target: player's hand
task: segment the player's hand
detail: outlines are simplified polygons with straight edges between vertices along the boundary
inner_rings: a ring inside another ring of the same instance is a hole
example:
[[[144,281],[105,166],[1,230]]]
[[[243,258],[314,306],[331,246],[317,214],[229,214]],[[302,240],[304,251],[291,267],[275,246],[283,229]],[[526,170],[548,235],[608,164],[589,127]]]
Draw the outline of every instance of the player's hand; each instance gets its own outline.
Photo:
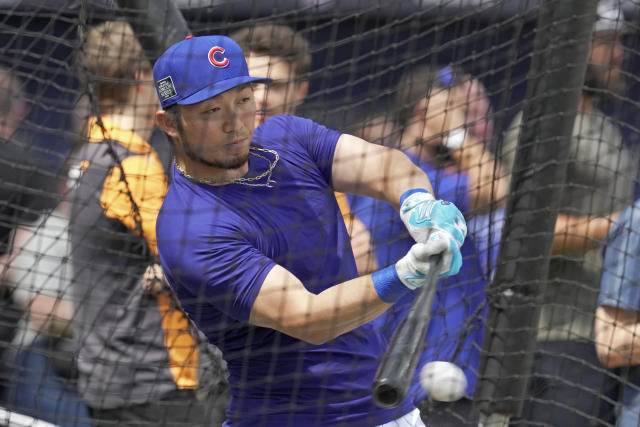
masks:
[[[462,260],[460,252],[455,241],[447,232],[442,231],[438,231],[431,234],[427,242],[414,244],[407,254],[397,262],[395,266],[397,275],[401,282],[410,289],[415,289],[424,285],[426,281],[429,270],[434,266],[431,262],[433,256],[440,254],[442,255],[442,261],[437,265],[441,268],[439,272],[440,277],[444,277],[457,274],[460,269],[462,264]]]
[[[467,229],[466,222],[462,214],[454,204],[443,200],[435,200],[431,194],[425,191],[418,191],[409,195],[402,203],[400,209],[400,215],[402,220],[410,234],[416,242],[426,242],[428,237],[433,231],[442,230],[448,232],[456,242],[458,247],[462,246],[467,233]]]

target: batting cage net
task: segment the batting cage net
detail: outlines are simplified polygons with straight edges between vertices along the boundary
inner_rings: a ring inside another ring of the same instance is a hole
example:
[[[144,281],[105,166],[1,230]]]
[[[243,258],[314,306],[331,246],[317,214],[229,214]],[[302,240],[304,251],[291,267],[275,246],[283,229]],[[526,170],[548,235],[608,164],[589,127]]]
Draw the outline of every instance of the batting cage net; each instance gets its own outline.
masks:
[[[4,0],[0,2],[0,193],[0,425],[122,426],[126,425],[379,426],[542,425],[546,426],[640,425],[640,207],[634,203],[639,194],[640,3],[635,0],[47,0]]]

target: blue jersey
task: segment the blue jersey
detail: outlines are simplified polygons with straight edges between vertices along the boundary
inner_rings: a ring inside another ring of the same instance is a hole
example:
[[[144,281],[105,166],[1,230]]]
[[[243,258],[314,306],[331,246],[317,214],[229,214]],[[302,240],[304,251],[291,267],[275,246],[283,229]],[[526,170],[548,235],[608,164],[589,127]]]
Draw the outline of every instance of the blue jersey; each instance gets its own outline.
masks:
[[[157,230],[159,253],[169,282],[192,320],[223,353],[228,363],[232,398],[226,425],[337,425],[369,426],[390,421],[414,409],[409,398],[395,410],[382,410],[373,404],[370,394],[373,378],[388,339],[371,322],[322,345],[311,345],[271,329],[252,326],[248,322],[253,303],[268,272],[277,264],[291,271],[310,292],[317,294],[334,285],[356,277],[357,273],[348,235],[331,186],[331,174],[334,150],[340,134],[307,120],[291,116],[276,116],[255,130],[249,162],[248,178],[258,176],[276,162],[271,174],[261,179],[215,187],[191,182],[174,169],[173,180],[158,219]]]
[[[604,251],[603,271],[598,301],[598,306],[606,306],[615,307],[631,313],[640,313],[640,248],[640,201],[637,202],[623,211],[607,235],[607,244]],[[623,387],[622,394],[619,398],[622,404],[617,420],[617,425],[626,426],[637,426],[640,422],[640,393],[638,389],[640,382],[640,366],[634,365],[627,368],[627,380]]]
[[[435,297],[426,339],[426,346],[419,362],[420,367],[428,362],[438,360],[453,361],[464,370],[468,380],[467,395],[473,396],[479,359],[479,348],[483,333],[483,317],[486,310],[484,288],[487,283],[472,236],[467,237],[461,249],[463,264],[459,273],[453,277],[440,279]],[[398,213],[390,204],[365,197],[351,197],[351,210],[365,225],[370,232],[379,267],[394,263],[404,256],[415,242],[408,233]],[[408,156],[428,174],[437,198],[453,202],[464,213],[469,207],[467,183],[468,179],[466,174],[437,169],[426,163],[420,163],[415,157]],[[389,338],[400,321],[407,313],[415,294],[408,294],[384,314],[375,320]],[[426,397],[418,382],[418,368],[409,394],[417,402]]]
[[[603,271],[598,302],[598,306],[610,306],[633,312],[640,312],[640,288],[639,284],[640,276],[640,201],[629,207],[622,212],[607,235],[607,245],[604,251]]]

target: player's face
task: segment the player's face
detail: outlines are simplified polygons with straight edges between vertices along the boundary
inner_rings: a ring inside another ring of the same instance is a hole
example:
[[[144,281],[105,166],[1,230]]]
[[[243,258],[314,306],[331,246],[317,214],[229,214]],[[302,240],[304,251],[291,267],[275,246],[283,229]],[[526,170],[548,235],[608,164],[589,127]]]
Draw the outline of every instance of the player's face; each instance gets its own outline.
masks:
[[[280,58],[275,56],[250,54],[247,58],[249,74],[256,77],[267,77],[273,79],[269,84],[254,84],[254,94],[256,101],[256,127],[269,117],[280,114],[293,114],[296,108],[303,100],[307,93],[307,83],[297,81],[292,65]]]
[[[222,169],[237,169],[246,164],[249,156],[249,146],[253,136],[255,109],[255,105],[251,85],[243,85],[196,104],[181,106],[181,125],[179,142],[180,148],[187,157],[198,163]]]

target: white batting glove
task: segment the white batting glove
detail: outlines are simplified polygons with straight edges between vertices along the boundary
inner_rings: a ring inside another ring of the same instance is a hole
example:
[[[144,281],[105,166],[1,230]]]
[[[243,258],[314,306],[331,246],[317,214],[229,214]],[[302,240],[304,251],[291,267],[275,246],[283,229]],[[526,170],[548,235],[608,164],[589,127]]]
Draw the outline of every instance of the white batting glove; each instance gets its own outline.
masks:
[[[432,267],[431,258],[436,255],[442,254],[442,259],[439,265],[440,269],[439,273],[441,277],[457,274],[462,264],[460,253],[454,240],[447,232],[437,231],[431,234],[431,235],[426,243],[417,243],[412,246],[408,253],[395,264],[396,272],[401,282],[410,289],[415,289],[424,285],[429,271]]]

